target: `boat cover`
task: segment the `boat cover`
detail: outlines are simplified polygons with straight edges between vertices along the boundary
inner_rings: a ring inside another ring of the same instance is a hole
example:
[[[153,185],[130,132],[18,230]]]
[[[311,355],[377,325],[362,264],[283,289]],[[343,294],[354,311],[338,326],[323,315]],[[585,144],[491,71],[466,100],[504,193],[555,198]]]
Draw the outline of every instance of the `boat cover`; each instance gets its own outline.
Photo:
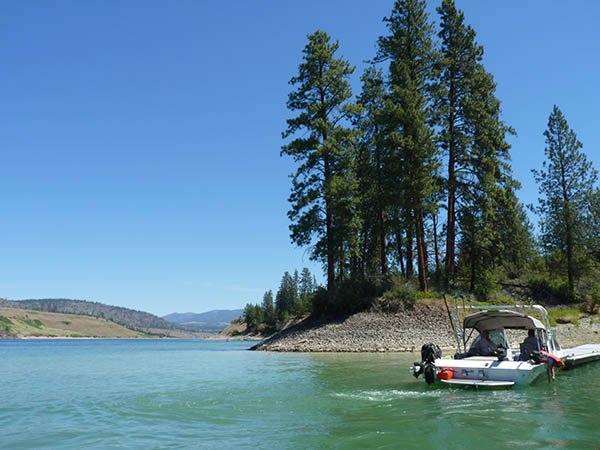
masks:
[[[501,328],[510,329],[545,329],[544,325],[537,319],[515,311],[503,310],[494,311],[489,310],[482,311],[469,315],[464,319],[463,326],[465,329],[470,328],[474,328],[480,332],[487,330],[492,330]]]

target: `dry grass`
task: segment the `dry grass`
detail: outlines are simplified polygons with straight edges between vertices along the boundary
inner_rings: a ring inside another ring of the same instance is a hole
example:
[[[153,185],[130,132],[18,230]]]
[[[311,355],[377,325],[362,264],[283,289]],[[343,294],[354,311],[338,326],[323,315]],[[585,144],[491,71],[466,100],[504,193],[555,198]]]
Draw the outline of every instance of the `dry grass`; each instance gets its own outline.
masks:
[[[131,330],[115,323],[102,319],[86,316],[15,309],[9,308],[0,308],[0,335],[10,335],[21,338],[38,337],[87,337],[110,338],[130,338],[147,337],[147,334]]]

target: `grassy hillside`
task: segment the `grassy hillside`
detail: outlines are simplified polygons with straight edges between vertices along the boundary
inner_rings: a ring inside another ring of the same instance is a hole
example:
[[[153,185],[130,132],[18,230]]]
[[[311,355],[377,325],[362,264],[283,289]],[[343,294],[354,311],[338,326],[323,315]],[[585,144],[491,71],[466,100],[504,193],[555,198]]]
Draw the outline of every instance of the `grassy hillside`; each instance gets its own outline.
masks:
[[[92,302],[81,300],[59,299],[47,299],[25,300],[13,301],[0,299],[0,308],[15,308],[45,312],[75,314],[109,320],[130,329],[137,330],[159,329],[160,330],[177,330],[179,327],[152,314],[127,308],[108,305],[96,302]]]
[[[125,338],[152,337],[149,334],[132,330],[118,324],[102,319],[80,315],[45,312],[12,308],[0,308],[0,338],[13,337],[17,338],[40,337],[87,337],[110,338]]]

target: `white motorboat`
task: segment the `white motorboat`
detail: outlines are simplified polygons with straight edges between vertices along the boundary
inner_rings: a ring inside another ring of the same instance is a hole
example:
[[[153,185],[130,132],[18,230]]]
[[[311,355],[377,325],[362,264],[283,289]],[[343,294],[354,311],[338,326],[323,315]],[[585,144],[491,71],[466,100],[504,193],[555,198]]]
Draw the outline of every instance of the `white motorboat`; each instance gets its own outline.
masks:
[[[522,305],[474,306],[464,305],[454,307],[452,312],[448,309],[452,326],[457,343],[457,353],[452,357],[442,357],[439,347],[429,343],[422,347],[422,362],[413,364],[412,370],[415,377],[423,374],[428,384],[439,382],[452,385],[482,387],[509,387],[515,385],[526,385],[531,383],[543,374],[548,374],[549,381],[554,379],[554,366],[570,368],[591,361],[600,360],[600,345],[589,344],[571,349],[562,350],[557,342],[555,330],[551,328],[546,309],[539,305]],[[509,336],[514,337],[515,332],[506,330],[527,330],[528,336],[522,344],[510,346]],[[475,330],[479,334],[470,342]],[[461,314],[463,319],[460,325]]]

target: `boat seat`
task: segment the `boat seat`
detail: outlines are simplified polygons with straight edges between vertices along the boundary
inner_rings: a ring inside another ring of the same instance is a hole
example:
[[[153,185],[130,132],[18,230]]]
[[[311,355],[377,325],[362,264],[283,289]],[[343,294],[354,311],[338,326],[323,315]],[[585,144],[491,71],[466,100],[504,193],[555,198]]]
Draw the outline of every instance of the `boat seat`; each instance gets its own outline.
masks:
[[[521,343],[520,346],[520,350],[519,359],[523,361],[527,361],[531,359],[531,354],[535,351],[537,351],[537,348],[533,345],[532,345],[525,343]]]

